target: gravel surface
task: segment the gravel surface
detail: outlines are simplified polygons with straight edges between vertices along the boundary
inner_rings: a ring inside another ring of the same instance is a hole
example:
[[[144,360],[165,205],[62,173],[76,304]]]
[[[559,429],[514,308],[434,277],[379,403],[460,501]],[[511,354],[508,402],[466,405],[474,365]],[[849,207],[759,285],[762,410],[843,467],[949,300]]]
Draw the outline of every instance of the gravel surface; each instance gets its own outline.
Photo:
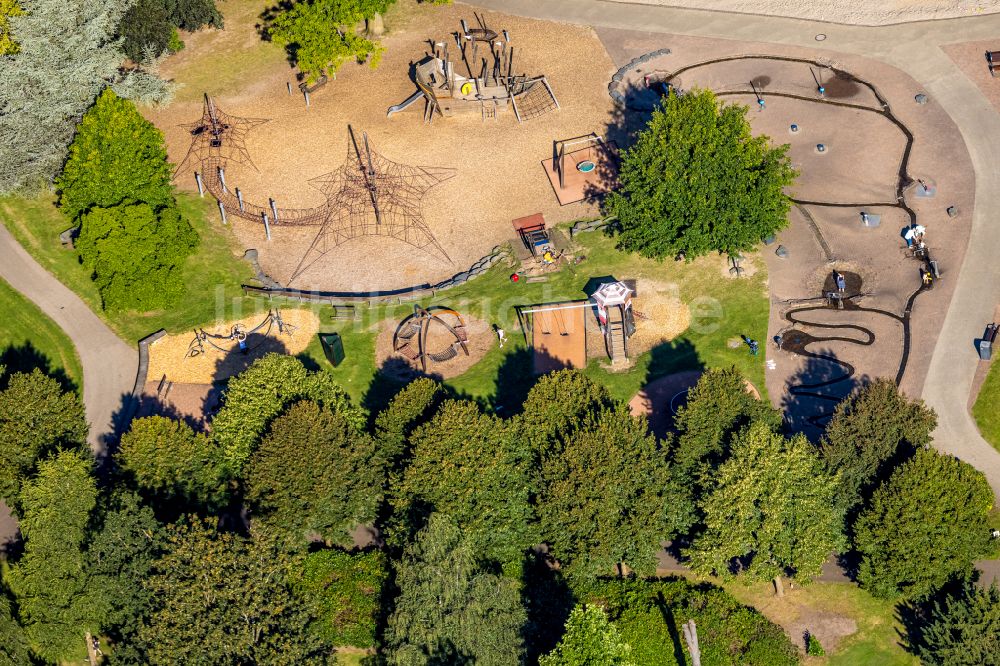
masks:
[[[855,25],[874,26],[929,20],[972,16],[1000,12],[1000,0],[881,0],[877,2],[862,2],[858,0],[608,0],[630,4],[643,4],[786,17]]]

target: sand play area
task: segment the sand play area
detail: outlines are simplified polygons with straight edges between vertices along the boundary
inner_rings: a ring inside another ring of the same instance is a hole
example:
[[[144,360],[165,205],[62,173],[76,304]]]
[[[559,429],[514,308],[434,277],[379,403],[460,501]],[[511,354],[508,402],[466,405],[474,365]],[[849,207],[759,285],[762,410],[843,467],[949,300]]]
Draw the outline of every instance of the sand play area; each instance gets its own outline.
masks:
[[[428,52],[428,40],[451,40],[462,18],[474,22],[470,6],[431,7],[403,1],[407,17],[389,25],[383,58],[376,69],[347,63],[325,88],[312,94],[309,108],[297,90],[290,97],[285,86],[295,75],[283,59],[244,69],[245,84],[237,90],[218,91],[203,74],[212,67],[212,49],[252,50],[262,48],[253,28],[258,14],[246,11],[226,17],[226,31],[198,33],[185,50],[164,63],[163,72],[185,87],[176,102],[146,114],[166,135],[171,161],[183,161],[193,139],[182,125],[196,122],[203,115],[202,92],[212,95],[218,109],[234,117],[268,120],[246,132],[245,147],[254,164],[228,164],[225,175],[230,192],[239,187],[246,201],[266,208],[271,197],[280,208],[311,208],[324,204],[324,196],[312,180],[336,170],[354,154],[349,150],[348,125],[360,136],[367,131],[371,147],[384,158],[403,165],[453,169],[454,176],[422,193],[420,205],[428,230],[446,254],[446,259],[390,237],[357,237],[334,247],[291,281],[319,228],[272,225],[272,241],[266,241],[262,223],[229,218],[243,246],[258,249],[263,270],[286,287],[344,291],[386,290],[439,281],[465,269],[495,246],[512,238],[511,219],[541,211],[550,224],[594,215],[596,209],[587,201],[560,207],[540,161],[552,155],[553,141],[604,130],[614,114],[606,90],[613,66],[592,29],[487,13],[481,14],[493,30],[507,30],[515,51],[514,72],[545,76],[561,108],[519,124],[509,110],[485,121],[479,114],[458,115],[423,123],[423,101],[387,118],[385,112],[417,91],[410,68]],[[195,188],[193,169],[177,173],[176,184],[187,191]]]

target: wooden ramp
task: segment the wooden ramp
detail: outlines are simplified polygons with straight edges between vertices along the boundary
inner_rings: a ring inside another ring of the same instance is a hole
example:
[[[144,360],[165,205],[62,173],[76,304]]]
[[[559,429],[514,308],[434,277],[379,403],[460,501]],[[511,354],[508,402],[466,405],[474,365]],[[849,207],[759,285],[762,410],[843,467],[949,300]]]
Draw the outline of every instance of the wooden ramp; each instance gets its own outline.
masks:
[[[586,361],[585,313],[589,312],[589,308],[579,307],[547,310],[541,309],[533,311],[532,339],[534,372],[538,375],[565,368],[585,368]]]

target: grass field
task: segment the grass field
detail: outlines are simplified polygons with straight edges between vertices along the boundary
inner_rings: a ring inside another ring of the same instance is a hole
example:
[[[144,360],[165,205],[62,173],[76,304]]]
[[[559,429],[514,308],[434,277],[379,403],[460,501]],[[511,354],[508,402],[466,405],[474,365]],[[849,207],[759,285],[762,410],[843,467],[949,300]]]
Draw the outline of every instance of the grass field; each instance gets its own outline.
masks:
[[[12,288],[8,283],[0,279],[0,300],[5,306],[4,316],[0,321],[0,365],[5,365],[8,371],[28,371],[38,368],[60,379],[65,385],[74,387],[82,392],[82,369],[74,345],[61,329],[34,304]]]
[[[991,445],[1000,450],[1000,363],[994,362],[990,370],[973,407],[972,412],[982,435]]]
[[[169,332],[177,332],[222,319],[237,318],[251,313],[257,307],[267,308],[257,300],[243,298],[240,285],[252,277],[249,265],[239,259],[240,251],[229,233],[209,223],[213,206],[211,200],[183,194],[178,195],[178,206],[198,233],[201,241],[198,251],[188,259],[185,268],[187,293],[183,301],[169,310],[141,314],[131,313],[105,313],[101,308],[99,295],[85,268],[80,264],[76,252],[61,246],[57,235],[71,225],[54,205],[54,199],[48,195],[35,198],[0,197],[0,220],[37,261],[77,294],[121,337],[128,342],[134,342],[163,327]]]
[[[840,582],[816,582],[786,590],[785,598],[777,598],[770,582],[746,586],[739,582],[723,584],[727,590],[743,603],[755,607],[770,619],[786,629],[804,627],[811,628],[821,640],[820,624],[837,625],[852,622],[856,625],[856,631],[842,638],[833,650],[827,649],[827,657],[804,657],[805,664],[828,664],[832,666],[854,666],[864,664],[877,664],[881,666],[918,666],[919,660],[904,649],[900,635],[902,627],[897,619],[894,603],[878,600],[852,583]],[[802,642],[802,635],[793,635],[792,640],[799,646]]]

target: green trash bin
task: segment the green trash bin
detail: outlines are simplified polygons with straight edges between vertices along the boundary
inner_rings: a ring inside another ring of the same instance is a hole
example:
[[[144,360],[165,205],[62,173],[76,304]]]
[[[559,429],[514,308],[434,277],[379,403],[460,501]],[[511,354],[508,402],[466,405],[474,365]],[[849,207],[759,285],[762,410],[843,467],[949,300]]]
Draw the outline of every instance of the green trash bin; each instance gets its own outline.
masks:
[[[320,333],[319,336],[324,353],[328,361],[336,368],[345,358],[345,353],[342,339],[339,333],[334,332],[332,333]]]

